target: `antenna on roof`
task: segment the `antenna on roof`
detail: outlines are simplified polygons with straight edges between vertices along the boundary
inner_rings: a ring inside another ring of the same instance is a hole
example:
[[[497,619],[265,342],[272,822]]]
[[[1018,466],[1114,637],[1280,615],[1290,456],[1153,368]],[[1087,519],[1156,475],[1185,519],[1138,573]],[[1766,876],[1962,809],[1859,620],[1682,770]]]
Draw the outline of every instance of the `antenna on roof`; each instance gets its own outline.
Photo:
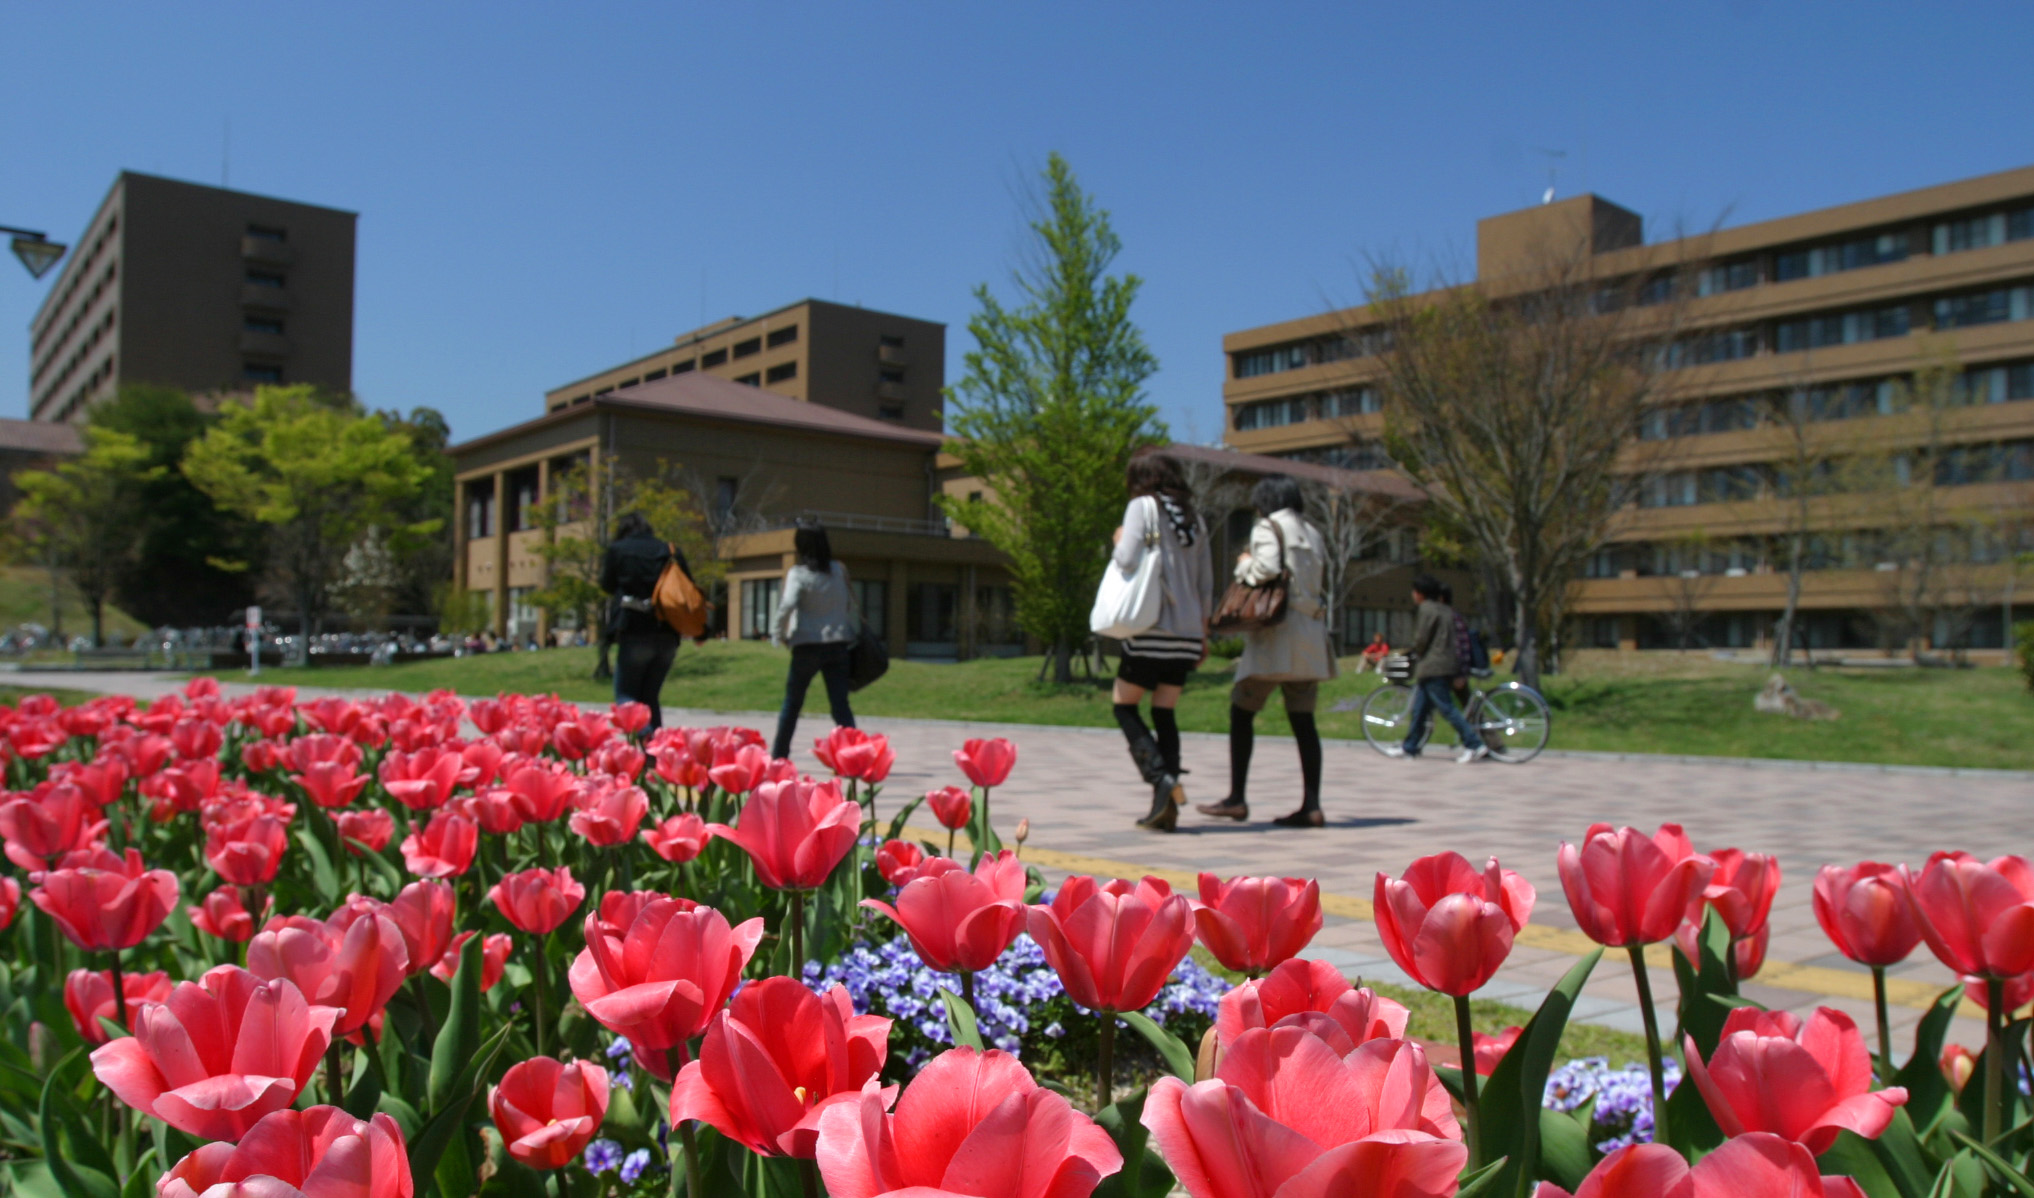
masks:
[[[1556,196],[1556,176],[1558,161],[1566,157],[1566,151],[1541,147],[1535,147],[1536,152],[1548,157],[1547,170],[1548,185],[1541,199],[1542,205],[1551,204]]]

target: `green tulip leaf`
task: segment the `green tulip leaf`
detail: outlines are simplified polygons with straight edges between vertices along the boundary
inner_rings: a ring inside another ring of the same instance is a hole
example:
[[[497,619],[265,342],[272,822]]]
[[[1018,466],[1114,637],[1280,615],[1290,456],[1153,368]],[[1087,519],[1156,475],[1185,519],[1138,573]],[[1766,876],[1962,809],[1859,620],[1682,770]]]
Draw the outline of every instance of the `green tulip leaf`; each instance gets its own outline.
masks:
[[[1516,1163],[1502,1188],[1514,1189],[1517,1170],[1524,1169],[1533,1177],[1550,1175],[1541,1166],[1544,1119],[1529,1120],[1526,1113],[1542,1110],[1547,1080],[1570,1014],[1584,985],[1602,956],[1600,948],[1580,959],[1553,988],[1484,1083],[1480,1095],[1482,1156],[1489,1161],[1502,1157]],[[1459,1098],[1461,1071],[1439,1066],[1434,1071]]]
[[[458,965],[451,983],[452,1000],[446,1020],[439,1030],[432,1050],[426,1094],[426,1108],[435,1114],[452,1098],[454,1084],[465,1064],[472,1060],[479,1046],[480,1036],[481,977],[484,967],[483,936],[477,932],[461,946]]]
[[[488,1075],[494,1061],[514,1030],[511,1024],[500,1029],[485,1041],[460,1071],[451,1088],[449,1100],[443,1109],[434,1111],[410,1142],[408,1147],[413,1183],[418,1190],[424,1190],[434,1175],[439,1161],[452,1137],[464,1131],[464,1115],[482,1079]]]
[[[297,835],[298,841],[303,847],[312,867],[313,880],[322,899],[329,905],[336,905],[342,897],[341,884],[331,858],[321,838],[308,830],[300,830]]]
[[[1149,1130],[1141,1123],[1141,1113],[1149,1092],[1141,1089],[1118,1100],[1095,1115],[1095,1121],[1114,1141],[1124,1161],[1122,1170],[1103,1179],[1093,1192],[1094,1198],[1165,1198],[1173,1189],[1176,1180],[1162,1159],[1149,1145]]]
[[[981,1052],[986,1050],[979,1029],[975,1010],[958,994],[943,987],[938,991],[946,1009],[948,1025],[956,1046],[971,1048]]]
[[[1138,1032],[1157,1049],[1170,1072],[1188,1085],[1195,1082],[1195,1057],[1193,1051],[1182,1041],[1141,1012],[1119,1012],[1116,1017]]]
[[[1503,1192],[1499,1187],[1500,1179],[1506,1175],[1507,1158],[1499,1158],[1460,1178],[1455,1198],[1481,1198],[1486,1195],[1493,1196]]]
[[[2034,1198],[2034,1179],[2030,1179],[2026,1173],[2009,1162],[1995,1150],[1976,1139],[1963,1133],[1952,1133],[1954,1139],[1962,1145],[1966,1151],[1989,1167],[1993,1175],[2004,1180],[2013,1191],[2025,1198]]]
[[[1962,985],[1950,986],[1938,997],[1917,1024],[1914,1050],[1907,1063],[1894,1077],[1893,1083],[1906,1089],[1909,1097],[1904,1109],[1924,1139],[1932,1134],[1940,1122],[1952,1109],[1954,1097],[1942,1075],[1939,1063],[1947,1033],[1963,995]]]
[[[40,1145],[48,1171],[65,1198],[120,1198],[112,1166],[95,1137],[77,1125],[79,1120],[62,1093],[70,1067],[83,1056],[83,1048],[73,1050],[50,1073],[43,1086],[39,1106]],[[73,1155],[94,1160],[74,1160]],[[63,1141],[69,1140],[68,1152]]]
[[[1593,1165],[1593,1152],[1588,1136],[1588,1122],[1570,1113],[1543,1108],[1540,1117],[1538,1173],[1570,1192],[1577,1190]]]

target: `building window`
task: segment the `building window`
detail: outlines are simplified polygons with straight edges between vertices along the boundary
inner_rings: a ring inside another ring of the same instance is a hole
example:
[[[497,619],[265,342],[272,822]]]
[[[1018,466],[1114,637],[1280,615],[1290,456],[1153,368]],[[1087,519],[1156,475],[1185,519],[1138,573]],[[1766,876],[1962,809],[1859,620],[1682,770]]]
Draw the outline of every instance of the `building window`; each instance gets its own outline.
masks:
[[[713,510],[716,521],[726,521],[736,507],[740,484],[737,478],[729,476],[721,476],[716,480]]]
[[[774,614],[781,580],[776,578],[743,580],[741,584],[741,636],[750,639],[763,639],[769,635]]]
[[[864,627],[879,640],[887,638],[888,581],[853,579],[850,583],[852,594]]]
[[[638,385],[642,380],[639,378],[627,378],[619,382],[615,385],[617,389],[624,389]]]
[[[1783,282],[1905,260],[1909,253],[1908,236],[1903,232],[1857,238],[1827,245],[1803,248],[1778,254],[1775,259],[1775,273],[1777,281]]]
[[[1910,325],[1910,308],[1905,304],[1779,322],[1775,327],[1775,352],[1787,353],[1907,335]]]
[[[891,348],[904,348],[905,340],[902,336],[885,334],[879,337],[879,342],[882,347]]]
[[[878,416],[883,419],[890,420],[900,420],[904,419],[905,409],[901,404],[881,405],[878,410]]]
[[[1017,623],[1013,588],[997,585],[982,585],[975,589],[975,623],[973,639],[977,650],[992,647],[1006,649],[1024,644],[1024,635]]]
[[[767,383],[777,383],[795,379],[798,372],[798,365],[796,361],[789,361],[769,367],[765,376]]]
[[[2034,398],[2034,361],[1969,369],[1957,381],[1958,395],[1962,402],[1976,404],[1993,404]]]
[[[1303,422],[1311,418],[1311,405],[1307,396],[1296,396],[1241,405],[1235,411],[1234,424],[1238,431],[1272,428]]]
[[[663,369],[658,369],[646,372],[643,377],[644,382],[656,381],[667,377],[667,371]]]
[[[936,652],[938,646],[953,646],[957,640],[958,586],[950,583],[911,583],[908,594],[907,621],[907,640],[913,647],[926,646]]]
[[[471,540],[491,537],[494,532],[495,495],[492,479],[477,485],[470,484],[467,494],[468,535]]]
[[[246,230],[248,236],[259,239],[272,241],[280,243],[287,241],[287,231],[283,228],[249,223]]]
[[[250,382],[280,384],[283,379],[282,368],[277,365],[248,362],[243,362],[242,378]]]
[[[244,317],[244,330],[251,333],[278,335],[284,334],[284,325],[281,320],[252,316]]]
[[[1935,224],[1932,233],[1932,248],[1935,255],[1991,247],[2034,235],[2034,207],[2024,207],[2008,212],[1999,212]]]
[[[1641,507],[1668,507],[1694,505],[1697,501],[1697,478],[1694,472],[1683,471],[1661,475],[1647,481],[1639,496],[1639,502]]]
[[[1311,364],[1307,347],[1303,342],[1282,346],[1232,355],[1234,366],[1234,377],[1241,379],[1298,369]]]
[[[592,393],[585,393],[573,398],[570,402],[573,405],[589,402],[592,397]]]
[[[742,385],[755,386],[759,386],[761,381],[761,375],[753,372],[734,378],[732,381]]]
[[[1799,402],[1805,398],[1808,419],[1815,421],[1842,420],[1893,413],[1897,386],[1893,378],[1809,389],[1788,402]]]
[[[733,347],[733,357],[738,358],[752,356],[760,352],[762,345],[761,340],[757,338],[751,338],[737,343]]]
[[[1936,299],[1934,307],[1936,328],[1945,329],[2027,319],[2034,308],[2034,286],[2023,285],[1958,296]]]
[[[1696,292],[1698,296],[1709,296],[1752,287],[1760,282],[1759,264],[1755,259],[1714,266],[1698,272]]]
[[[797,325],[792,325],[770,331],[767,335],[766,342],[768,346],[773,348],[795,342],[798,338],[799,331]]]
[[[670,374],[675,375],[693,371],[696,366],[695,360],[689,358],[671,363]]]
[[[905,377],[904,370],[897,368],[884,368],[879,371],[879,380],[884,383],[903,384]]]
[[[245,276],[247,282],[253,285],[280,288],[284,287],[286,281],[283,275],[271,272],[248,270]]]
[[[709,351],[700,358],[700,368],[709,369],[723,365],[727,360],[728,355],[725,349]]]
[[[1381,412],[1381,395],[1375,388],[1366,386],[1323,393],[1318,397],[1320,417],[1329,419],[1344,418]]]
[[[507,515],[507,527],[510,532],[531,531],[536,525],[536,509],[539,499],[539,472],[534,466],[509,473],[506,477],[509,505]]]

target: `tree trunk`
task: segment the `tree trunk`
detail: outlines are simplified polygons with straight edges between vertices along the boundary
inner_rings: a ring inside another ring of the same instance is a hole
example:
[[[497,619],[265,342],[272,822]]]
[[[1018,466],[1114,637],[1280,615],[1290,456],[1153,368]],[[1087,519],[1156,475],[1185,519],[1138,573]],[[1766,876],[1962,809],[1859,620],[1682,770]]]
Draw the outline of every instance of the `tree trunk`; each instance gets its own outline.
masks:
[[[99,648],[104,646],[103,627],[104,593],[96,593],[89,597],[91,610],[92,626],[92,644],[94,648]]]
[[[1538,658],[1538,649],[1529,600],[1521,589],[1514,594],[1515,653],[1513,670],[1520,682],[1536,691],[1540,689],[1540,670]]]
[[[1053,663],[1053,680],[1056,684],[1069,685],[1073,682],[1071,667],[1071,644],[1063,637],[1056,641],[1051,651]]]

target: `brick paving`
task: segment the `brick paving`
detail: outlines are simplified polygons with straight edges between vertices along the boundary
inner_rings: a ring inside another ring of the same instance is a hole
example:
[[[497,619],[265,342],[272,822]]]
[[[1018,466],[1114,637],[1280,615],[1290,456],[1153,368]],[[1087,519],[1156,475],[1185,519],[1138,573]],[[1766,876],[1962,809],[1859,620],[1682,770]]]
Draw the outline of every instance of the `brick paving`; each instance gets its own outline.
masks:
[[[1418,856],[1454,848],[1478,864],[1490,854],[1526,876],[1540,891],[1532,926],[1484,996],[1532,1006],[1585,948],[1558,885],[1555,851],[1597,821],[1652,829],[1668,820],[1681,822],[1699,848],[1737,847],[1776,854],[1786,876],[1773,912],[1768,967],[1745,991],[1766,1005],[1802,1010],[1824,1003],[1849,1011],[1870,1034],[1869,975],[1834,951],[1812,917],[1811,879],[1820,864],[1871,859],[1918,863],[1936,848],[1965,848],[1983,855],[2029,851],[2034,772],[1913,770],[1554,754],[1523,766],[1386,760],[1360,742],[1326,742],[1325,829],[1288,831],[1265,822],[1297,805],[1300,776],[1291,740],[1270,734],[1282,721],[1275,711],[1262,718],[1250,784],[1252,823],[1215,822],[1188,812],[1175,835],[1148,834],[1133,825],[1148,805],[1116,731],[871,717],[862,726],[889,735],[897,755],[883,807],[939,785],[966,784],[949,755],[968,736],[1007,736],[1020,746],[1017,769],[993,799],[998,828],[1007,838],[1021,816],[1032,821],[1027,852],[1051,873],[1130,866],[1180,877],[1203,869],[1225,874],[1281,874],[1318,877],[1331,913],[1311,955],[1327,957],[1354,975],[1405,982],[1384,952],[1367,914],[1376,872],[1397,873]],[[1607,956],[1590,978],[1577,1018],[1635,1031],[1640,1024],[1631,969],[1622,956]],[[1924,946],[1896,970],[1895,1046],[1935,992],[1952,980]],[[1219,800],[1227,791],[1226,741],[1218,736],[1188,734],[1183,744],[1188,790],[1195,801]],[[50,673],[16,675],[11,684],[155,694],[179,684],[158,674]],[[741,723],[771,731],[773,715],[666,710],[674,723]],[[827,728],[823,715],[801,725],[799,763],[818,770],[808,745]],[[1965,1014],[1951,1034],[1966,1045],[1982,1042],[1982,1023]],[[1672,1004],[1672,972],[1654,970],[1655,997]]]

